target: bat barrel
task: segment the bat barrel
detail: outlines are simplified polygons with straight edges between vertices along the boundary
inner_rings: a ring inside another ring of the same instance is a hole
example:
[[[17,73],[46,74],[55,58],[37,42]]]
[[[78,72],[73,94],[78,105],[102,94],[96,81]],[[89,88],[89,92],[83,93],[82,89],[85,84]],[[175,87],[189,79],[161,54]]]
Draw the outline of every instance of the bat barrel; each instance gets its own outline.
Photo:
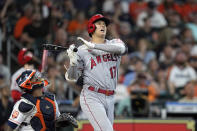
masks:
[[[68,47],[59,46],[50,44],[43,44],[43,49],[51,51],[64,51],[68,49]],[[74,48],[73,51],[76,52],[79,50],[76,48]]]
[[[68,49],[67,47],[64,47],[50,44],[43,44],[43,49],[47,50],[58,51],[64,51]]]

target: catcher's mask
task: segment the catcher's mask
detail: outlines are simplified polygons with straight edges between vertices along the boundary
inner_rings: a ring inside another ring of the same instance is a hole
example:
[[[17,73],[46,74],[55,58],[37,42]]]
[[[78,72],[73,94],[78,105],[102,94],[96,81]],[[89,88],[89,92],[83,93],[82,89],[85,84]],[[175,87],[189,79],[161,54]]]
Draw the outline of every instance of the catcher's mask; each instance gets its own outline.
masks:
[[[97,14],[93,16],[89,19],[87,27],[90,38],[91,37],[93,32],[96,30],[96,27],[94,23],[98,21],[99,20],[103,20],[105,23],[107,27],[110,23],[110,20],[107,18],[100,14]]]
[[[39,71],[33,70],[27,70],[23,72],[16,80],[17,83],[19,87],[25,91],[26,92],[30,92],[34,90],[36,88],[41,88],[46,86],[50,83],[49,82],[41,77],[41,73],[37,72]]]

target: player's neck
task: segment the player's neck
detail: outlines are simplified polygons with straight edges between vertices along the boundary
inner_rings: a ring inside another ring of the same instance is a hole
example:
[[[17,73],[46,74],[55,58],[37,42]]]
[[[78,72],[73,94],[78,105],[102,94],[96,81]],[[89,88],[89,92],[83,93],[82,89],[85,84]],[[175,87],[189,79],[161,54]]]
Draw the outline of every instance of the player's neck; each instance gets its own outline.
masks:
[[[32,92],[32,96],[35,97],[41,97],[43,95],[41,87],[40,89],[36,89]]]
[[[92,42],[91,40],[92,43],[101,44],[105,43],[105,39],[104,38],[100,38],[96,37],[98,38],[92,38]]]

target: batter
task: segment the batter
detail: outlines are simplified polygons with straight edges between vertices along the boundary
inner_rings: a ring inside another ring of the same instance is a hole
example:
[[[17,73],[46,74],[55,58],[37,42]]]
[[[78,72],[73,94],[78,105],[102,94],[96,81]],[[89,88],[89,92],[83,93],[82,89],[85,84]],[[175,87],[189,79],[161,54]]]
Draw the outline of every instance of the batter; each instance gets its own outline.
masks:
[[[83,77],[83,81],[84,85],[80,97],[80,103],[82,110],[87,116],[89,120],[95,131],[113,131],[114,109],[114,96],[117,82],[118,78],[118,69],[120,65],[121,55],[123,55],[127,52],[127,48],[123,42],[119,39],[115,39],[109,40],[105,39],[106,34],[107,30],[107,27],[110,23],[109,19],[105,18],[102,14],[98,14],[91,17],[88,23],[88,31],[90,38],[91,36],[91,41],[89,42],[80,37],[77,39],[82,40],[84,44],[78,48],[78,52],[74,52],[73,49],[75,48],[74,45],[71,45],[67,52],[70,59],[70,66],[65,74],[65,78],[69,81],[75,81],[81,76]]]

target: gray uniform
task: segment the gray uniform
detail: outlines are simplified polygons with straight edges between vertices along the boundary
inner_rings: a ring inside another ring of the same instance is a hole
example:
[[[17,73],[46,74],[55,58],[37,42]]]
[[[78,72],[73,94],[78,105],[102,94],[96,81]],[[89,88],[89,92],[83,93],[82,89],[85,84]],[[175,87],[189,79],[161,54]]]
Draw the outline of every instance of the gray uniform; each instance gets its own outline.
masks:
[[[121,56],[116,54],[107,52],[105,51],[94,49],[85,50],[82,48],[86,45],[82,45],[82,46],[78,48],[78,50],[77,54],[79,58],[77,67],[83,77],[83,88],[80,97],[80,103],[82,110],[87,116],[91,124],[96,131],[113,131],[114,109],[114,96],[112,95],[108,96],[108,95],[101,93],[97,93],[98,89],[109,90],[115,90],[118,78],[118,69],[120,65],[121,57]],[[112,40],[107,40],[104,44],[108,45],[109,44],[115,44],[122,47],[125,51],[125,47],[123,42],[119,39],[114,39]],[[91,86],[94,87],[96,91],[94,91],[87,89]]]

